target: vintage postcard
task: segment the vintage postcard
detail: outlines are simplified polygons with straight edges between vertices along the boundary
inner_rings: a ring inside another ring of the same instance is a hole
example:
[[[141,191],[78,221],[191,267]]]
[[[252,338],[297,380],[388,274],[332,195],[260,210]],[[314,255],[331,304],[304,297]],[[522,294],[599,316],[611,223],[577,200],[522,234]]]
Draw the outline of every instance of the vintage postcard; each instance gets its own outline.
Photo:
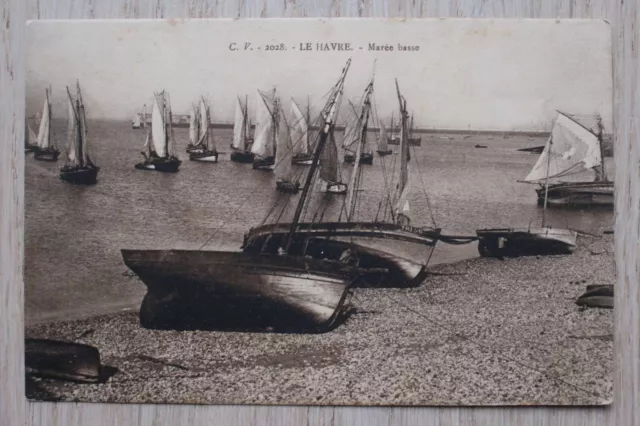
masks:
[[[270,19],[266,20],[118,21],[39,21],[28,24],[25,141],[25,293],[27,397],[33,400],[141,403],[391,405],[593,405],[610,403],[612,395],[613,343],[613,183],[611,31],[606,21],[519,20]]]

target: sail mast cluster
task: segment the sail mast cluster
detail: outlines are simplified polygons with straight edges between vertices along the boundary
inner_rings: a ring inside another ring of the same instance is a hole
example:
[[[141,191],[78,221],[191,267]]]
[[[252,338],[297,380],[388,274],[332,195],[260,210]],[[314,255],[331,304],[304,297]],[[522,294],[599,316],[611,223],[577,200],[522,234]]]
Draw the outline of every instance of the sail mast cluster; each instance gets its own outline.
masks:
[[[69,138],[69,143],[67,157],[68,158],[67,165],[80,168],[93,165],[87,151],[87,136],[86,113],[81,94],[79,83],[76,84],[76,95],[75,100],[68,86],[66,87],[68,100],[69,114],[68,120]]]

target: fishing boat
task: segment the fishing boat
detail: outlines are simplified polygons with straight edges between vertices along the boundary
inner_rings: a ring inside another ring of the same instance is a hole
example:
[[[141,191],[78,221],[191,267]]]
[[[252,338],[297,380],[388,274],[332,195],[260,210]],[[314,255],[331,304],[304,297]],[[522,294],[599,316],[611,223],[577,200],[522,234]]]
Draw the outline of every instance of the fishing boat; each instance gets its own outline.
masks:
[[[37,138],[37,148],[34,149],[34,159],[42,161],[57,161],[60,152],[55,145],[54,139],[52,136],[51,124],[52,114],[51,102],[50,97],[52,89],[48,88],[45,91],[45,98],[43,110],[40,123],[39,132]]]
[[[605,168],[603,149],[603,130],[601,118],[597,115],[595,130],[590,129],[568,114],[558,112],[558,116],[546,145],[538,160],[523,182],[540,185],[536,190],[538,205],[559,206],[575,206],[579,207],[600,206],[613,207],[614,201],[614,183],[608,180]],[[582,180],[568,181],[560,180],[574,174]],[[593,174],[592,178],[584,178],[589,173]],[[547,182],[553,180],[552,184]]]
[[[278,115],[282,123],[276,128],[276,138],[277,142],[274,173],[276,177],[276,189],[281,192],[288,193],[297,193],[300,188],[300,182],[294,175],[292,168],[295,144],[297,140],[299,128],[296,128],[298,117],[293,103],[291,114],[291,126],[286,122],[285,114],[281,111]]]
[[[380,157],[392,154],[393,152],[388,145],[388,141],[387,132],[384,124],[380,123],[380,127],[378,139],[378,147],[377,152]]]
[[[360,167],[359,159],[365,146],[373,89],[373,79],[367,86],[359,112],[356,129],[357,138],[352,145],[355,157],[354,165],[348,186],[348,193],[338,221],[315,220],[322,217],[322,205],[317,212],[309,211],[309,192],[326,143],[330,135],[330,129],[324,130],[317,144],[313,162],[310,169],[292,221],[268,223],[253,228],[244,236],[243,251],[251,253],[273,253],[282,250],[302,256],[325,259],[329,261],[351,261],[355,266],[370,271],[360,273],[353,286],[395,287],[411,287],[419,285],[426,276],[426,265],[442,230],[432,227],[416,227],[410,225],[409,192],[409,145],[406,137],[402,138],[396,192],[387,194],[395,199],[384,201],[383,205],[395,204],[393,208],[386,209],[382,220],[362,221],[356,219],[356,210],[364,169]],[[397,89],[402,117],[402,126],[406,127],[406,102]],[[307,217],[311,214],[311,220],[303,220],[303,211]]]
[[[24,133],[25,141],[25,154],[37,151],[38,147],[37,143],[33,143],[32,141],[37,141],[37,137],[25,117],[25,135]]]
[[[233,134],[233,140],[231,144],[232,152],[230,157],[231,161],[242,163],[253,163],[254,159],[254,155],[251,151],[252,139],[249,138],[250,131],[250,125],[248,117],[247,102],[245,98],[244,106],[239,97],[237,99],[235,110]]]
[[[361,124],[359,120],[357,108],[349,101],[349,110],[353,118],[347,122],[344,130],[343,141],[343,148],[345,152],[343,160],[345,164],[354,164],[357,156],[359,164],[373,165],[373,153],[365,147],[367,147],[366,132],[364,136],[363,135],[364,140],[361,140],[360,129]],[[356,154],[352,146],[358,142],[363,146],[359,150],[359,155]]]
[[[133,118],[132,121],[132,128],[135,129],[140,129],[146,127],[146,103],[143,107],[143,112],[141,113],[136,113]]]
[[[394,128],[394,118],[392,114],[390,127],[391,133],[387,139],[388,145],[399,145],[402,137],[400,133],[400,129]],[[412,114],[409,121],[408,130],[408,140],[409,146],[421,146],[421,138],[417,137],[412,137],[413,129],[413,118]]]
[[[100,169],[89,156],[88,143],[88,132],[86,120],[86,111],[80,89],[79,83],[76,84],[76,96],[74,100],[68,87],[66,88],[67,92],[68,108],[69,113],[68,120],[68,138],[67,159],[66,163],[60,170],[60,179],[69,183],[85,185],[91,185],[96,183],[98,173]]]
[[[151,126],[147,128],[146,138],[145,142],[144,149],[141,153],[145,160],[134,167],[139,170],[153,170],[161,172],[165,172],[174,173],[178,171],[181,161],[173,154],[174,140],[173,134],[170,102],[166,93],[164,91],[154,94],[154,101],[152,109],[152,117]]]
[[[292,159],[292,163],[298,165],[310,165],[313,158],[313,148],[311,145],[309,127],[311,125],[310,114],[310,108],[309,99],[307,104],[306,115],[303,115],[297,103],[292,98],[292,105],[291,136],[294,149],[294,153]]]
[[[275,88],[274,88],[270,99],[264,94],[258,91],[256,110],[256,122],[254,130],[254,141],[251,147],[251,151],[254,155],[253,168],[257,170],[272,171],[275,166],[275,157],[277,149],[277,138],[279,122],[278,116],[280,108],[278,99],[275,95]]]
[[[199,118],[196,120],[195,133],[196,139],[193,140],[197,141],[189,152],[189,159],[193,161],[206,162],[218,162],[218,154],[212,137],[212,133],[210,125],[210,110],[203,97],[201,98],[197,113]]]
[[[344,312],[344,304],[350,285],[359,272],[358,268],[346,262],[329,261],[298,255],[292,246],[274,253],[258,253],[191,250],[121,250],[124,262],[143,282],[148,290],[140,308],[140,320],[143,327],[163,329],[190,329],[291,332],[326,332],[336,326]],[[326,140],[343,88],[350,61],[348,61],[323,111],[326,115],[322,141]],[[318,149],[314,154],[314,164],[318,164],[319,154]]]

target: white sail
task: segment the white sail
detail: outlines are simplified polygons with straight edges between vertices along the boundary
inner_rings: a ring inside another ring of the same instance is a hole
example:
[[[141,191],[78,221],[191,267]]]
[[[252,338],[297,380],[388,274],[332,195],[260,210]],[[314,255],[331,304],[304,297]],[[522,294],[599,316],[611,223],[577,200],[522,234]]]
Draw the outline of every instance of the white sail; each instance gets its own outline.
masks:
[[[274,155],[274,141],[273,116],[269,108],[263,95],[259,93],[256,108],[256,122],[254,132],[254,142],[251,149],[251,152],[261,157],[265,158]]]
[[[200,99],[199,110],[200,115],[199,120],[199,127],[200,131],[199,136],[198,143],[208,147],[210,120],[209,109],[204,100],[205,99]]]
[[[153,148],[156,154],[160,157],[164,157],[167,155],[166,148],[166,140],[167,136],[166,133],[164,103],[164,91],[162,93],[155,95],[152,111],[152,136]]]
[[[71,96],[67,88],[68,100],[68,139],[69,139],[67,151],[67,157],[69,165],[79,166],[79,161],[78,154],[81,150],[80,141],[80,136],[78,130],[78,122],[77,111]]]
[[[199,138],[198,119],[198,112],[193,105],[190,113],[189,122],[189,143],[194,145],[198,142]]]
[[[234,130],[232,146],[239,150],[244,151],[246,147],[245,145],[246,133],[246,125],[245,121],[246,117],[243,107],[239,98],[237,98],[235,110],[234,121]]]
[[[290,128],[291,126],[291,139],[293,146],[294,153],[300,153],[307,154],[309,150],[308,143],[308,126],[307,119],[300,110],[296,102],[292,99]]]
[[[275,166],[274,173],[279,181],[284,181],[291,182],[292,161],[294,150],[294,143],[291,137],[291,133],[286,130],[287,125],[283,111],[280,115],[281,119],[280,128],[284,131],[277,131],[277,145],[275,159]]]
[[[383,151],[387,151],[388,147],[387,132],[385,127],[384,124],[380,123],[379,141],[378,146],[379,146],[379,150]]]
[[[50,147],[50,112],[50,108],[49,93],[47,88],[39,129],[39,132],[37,138],[37,144],[40,149],[45,149]]]
[[[556,178],[584,171],[600,165],[602,160],[600,150],[599,141],[596,135],[565,115],[560,113],[555,123],[548,141],[538,160],[530,172],[525,178],[524,182],[541,182],[548,178]]]
[[[395,207],[396,218],[398,215],[402,215],[406,217],[410,217],[410,207],[408,198],[411,186],[410,183],[411,182],[410,175],[410,170],[408,164],[406,167],[406,180],[402,189]]]

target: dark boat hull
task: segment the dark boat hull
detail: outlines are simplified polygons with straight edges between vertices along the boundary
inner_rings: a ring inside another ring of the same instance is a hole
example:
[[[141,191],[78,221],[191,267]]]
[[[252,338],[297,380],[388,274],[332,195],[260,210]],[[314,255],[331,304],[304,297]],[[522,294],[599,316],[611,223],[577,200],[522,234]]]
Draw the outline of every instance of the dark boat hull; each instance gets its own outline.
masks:
[[[572,254],[575,249],[577,236],[576,232],[565,229],[543,228],[523,228],[521,229],[486,229],[475,231],[479,239],[478,246],[479,254],[484,257],[512,257],[542,255]]]
[[[167,173],[174,173],[178,172],[181,161],[173,156],[168,158],[153,158],[137,164],[136,163],[135,168],[139,170],[153,171],[157,171]]]
[[[253,165],[253,169],[266,171],[270,171],[274,169],[275,165],[275,157],[271,156],[263,159],[260,159],[254,160]]]
[[[373,154],[369,153],[362,153],[360,159],[359,164],[372,165],[373,163]],[[353,154],[345,154],[344,157],[344,163],[349,164],[353,164],[355,161],[355,155]]]
[[[292,164],[297,165],[311,165],[313,160],[313,155],[311,154],[294,154],[292,160]]]
[[[241,163],[253,163],[254,159],[254,154],[250,152],[235,151],[231,153],[230,157],[231,161]]]
[[[357,262],[354,266],[367,270],[380,269],[380,270],[360,274],[353,287],[415,287],[423,281],[426,273],[425,266],[440,234],[440,229],[411,230],[394,224],[382,223],[361,223],[325,222],[312,224],[306,223],[300,224],[290,247],[290,253],[339,262],[347,250],[353,251]],[[245,236],[243,251],[250,253],[276,253],[280,247],[284,246],[288,235],[290,224],[282,223],[261,226],[250,230]]]
[[[525,152],[533,154],[539,154],[543,152],[545,146],[543,145],[539,146],[538,146],[527,148],[518,149],[517,151],[521,152]]]
[[[300,188],[300,184],[299,182],[277,181],[276,184],[276,189],[281,192],[294,194],[298,192]]]
[[[559,206],[590,207],[588,206],[605,207],[613,207],[614,203],[614,182],[568,182],[549,185],[547,195],[547,207]],[[538,201],[538,205],[544,205],[545,195],[546,191],[543,185],[536,190]]]
[[[194,150],[190,153],[189,158],[191,161],[206,162],[211,162],[215,163],[218,162],[218,152],[213,150],[204,151],[202,150]]]
[[[141,307],[140,320],[143,327],[157,329],[184,329],[297,332],[324,332],[333,328],[341,317],[350,282],[338,264],[288,256],[252,255],[240,252],[227,252],[184,250],[122,250],[123,261],[147,285],[148,291]]]
[[[38,148],[37,144],[28,144],[26,145],[25,146],[25,153],[35,152],[39,149]]]
[[[60,154],[60,151],[56,149],[42,149],[38,148],[33,150],[35,160],[53,162],[57,161]]]
[[[421,146],[421,138],[410,138],[408,139],[410,147],[411,146]],[[398,138],[388,138],[388,141],[387,139],[389,145],[399,145],[400,143],[400,139]]]
[[[97,177],[100,167],[94,166],[90,167],[63,167],[60,171],[60,179],[66,182],[82,185],[94,185],[97,181]]]
[[[25,370],[28,375],[66,380],[85,383],[96,383],[100,381],[101,371],[100,357],[98,349],[92,346],[82,344],[45,339],[27,339],[25,341]]]
[[[377,150],[378,155],[381,156],[385,156],[390,155],[394,152],[391,150]]]

